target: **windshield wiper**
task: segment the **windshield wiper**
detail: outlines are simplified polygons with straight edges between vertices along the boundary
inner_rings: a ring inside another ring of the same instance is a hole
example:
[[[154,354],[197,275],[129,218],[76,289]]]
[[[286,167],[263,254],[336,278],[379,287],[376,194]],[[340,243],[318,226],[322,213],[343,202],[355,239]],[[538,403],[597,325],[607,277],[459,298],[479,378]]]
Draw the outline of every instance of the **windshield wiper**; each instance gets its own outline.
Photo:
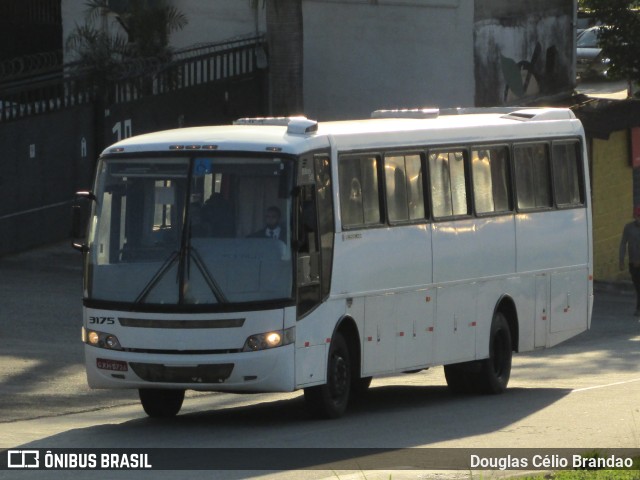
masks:
[[[146,285],[140,294],[139,294],[134,303],[142,303],[153,289],[169,270],[173,264],[177,259],[179,255],[179,251],[172,251],[169,255],[165,260],[161,267]]]
[[[184,207],[183,221],[180,239],[180,249],[176,251],[171,252],[160,268],[146,285],[135,301],[135,303],[143,303],[150,293],[158,284],[175,263],[178,262],[177,272],[178,294],[178,304],[182,305],[188,303],[185,298],[187,293],[192,257],[195,265],[202,275],[207,285],[219,303],[228,303],[229,301],[217,282],[207,268],[204,262],[197,251],[191,244],[191,216],[190,207],[187,203]],[[185,194],[185,198],[190,198],[193,175],[192,169],[190,168],[187,180],[187,188]]]
[[[219,303],[227,303],[229,302],[219,285],[207,268],[206,265],[195,248],[189,245],[187,248],[189,252],[188,255],[189,261],[193,257],[196,266],[202,275],[211,291]]]
[[[179,282],[179,291],[178,304],[184,304],[188,286],[187,277],[190,277],[191,260],[193,255],[196,266],[204,278],[209,288],[219,303],[228,303],[228,300],[222,291],[219,285],[208,270],[205,265],[196,249],[191,244],[192,233],[191,216],[191,209],[188,203],[185,207],[184,220],[181,238],[181,248],[179,254],[179,264],[178,268]],[[190,198],[193,175],[193,168],[190,168],[188,176],[186,198]]]

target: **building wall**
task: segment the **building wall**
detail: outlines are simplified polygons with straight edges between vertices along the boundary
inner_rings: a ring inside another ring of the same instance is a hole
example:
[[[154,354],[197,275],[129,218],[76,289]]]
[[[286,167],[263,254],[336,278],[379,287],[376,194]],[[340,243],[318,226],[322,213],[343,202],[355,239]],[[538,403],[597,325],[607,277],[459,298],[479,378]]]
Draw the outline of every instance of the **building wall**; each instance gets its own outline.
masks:
[[[322,120],[369,116],[372,110],[383,108],[491,106],[517,102],[520,94],[509,86],[508,79],[522,83],[525,96],[568,90],[573,86],[575,45],[574,30],[575,0],[539,0],[532,2],[497,0],[303,0],[304,57],[303,76],[304,110],[308,116]],[[172,0],[173,5],[188,17],[189,25],[171,35],[171,46],[180,49],[197,44],[217,42],[266,32],[264,0]],[[84,23],[86,8],[84,0],[62,0],[63,31],[65,39],[76,25]],[[112,17],[103,23],[116,31],[120,28]]]
[[[359,0],[303,0],[304,31],[304,102],[306,115],[323,120],[360,117],[368,117],[373,110],[395,108],[472,106],[474,101],[473,48],[473,2],[466,0],[380,0],[375,2]]]
[[[594,279],[598,281],[615,281],[628,279],[628,271],[619,272],[618,255],[621,233],[625,224],[632,221],[633,197],[633,173],[629,161],[629,147],[628,132],[625,130],[612,133],[608,140],[592,139],[592,184],[593,214],[594,264]]]
[[[172,0],[172,4],[187,17],[188,23],[183,29],[172,33],[170,39],[171,46],[175,49],[180,49],[199,44],[221,42],[239,37],[256,35],[265,31],[265,12],[261,0],[255,2],[255,9],[251,0]],[[71,34],[77,25],[83,25],[87,19],[87,8],[85,0],[62,0],[62,16],[63,42]],[[107,25],[113,32],[126,36],[125,32],[117,23],[114,18],[108,18],[103,21],[97,22],[96,26]],[[66,52],[67,56],[66,61],[71,61],[70,52]]]
[[[535,2],[516,2],[505,0],[475,0],[474,60],[476,83],[476,106],[491,106],[517,103],[520,99],[541,94],[552,94],[571,91],[575,83],[575,30],[573,25],[576,8],[574,0],[539,0]]]
[[[94,111],[90,103],[70,109],[17,120],[0,124],[0,228],[0,255],[21,250],[67,238],[70,230],[70,212],[76,191],[90,188],[94,164],[93,152],[94,138],[93,122]]]
[[[198,43],[212,43],[224,41],[238,37],[254,35],[265,32],[265,9],[262,4],[263,0],[217,0],[173,0],[172,4],[179,10],[187,16],[189,23],[184,29],[173,33],[171,39],[171,44],[173,48],[179,49],[191,46]],[[251,6],[255,3],[255,8]]]

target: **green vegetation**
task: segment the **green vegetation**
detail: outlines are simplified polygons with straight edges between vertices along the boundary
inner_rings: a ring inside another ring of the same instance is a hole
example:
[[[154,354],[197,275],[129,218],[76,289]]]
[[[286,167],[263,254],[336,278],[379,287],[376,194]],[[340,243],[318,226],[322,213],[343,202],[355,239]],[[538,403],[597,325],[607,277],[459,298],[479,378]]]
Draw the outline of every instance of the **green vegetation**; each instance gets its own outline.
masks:
[[[145,62],[151,60],[162,63],[171,60],[171,49],[169,45],[169,36],[171,32],[180,30],[187,25],[187,17],[174,7],[161,0],[154,2],[147,0],[132,0],[125,4],[126,8],[117,11],[110,8],[108,0],[91,0],[85,3],[87,9],[85,25],[77,25],[66,41],[66,48],[75,54],[79,67],[91,70],[96,78],[117,75],[127,61]],[[113,28],[108,22],[115,22]]]
[[[587,10],[604,25],[599,32],[599,40],[603,50],[603,55],[610,60],[609,74],[613,77],[627,80],[629,85],[640,82],[640,27],[640,0],[583,0],[579,2],[579,6]]]

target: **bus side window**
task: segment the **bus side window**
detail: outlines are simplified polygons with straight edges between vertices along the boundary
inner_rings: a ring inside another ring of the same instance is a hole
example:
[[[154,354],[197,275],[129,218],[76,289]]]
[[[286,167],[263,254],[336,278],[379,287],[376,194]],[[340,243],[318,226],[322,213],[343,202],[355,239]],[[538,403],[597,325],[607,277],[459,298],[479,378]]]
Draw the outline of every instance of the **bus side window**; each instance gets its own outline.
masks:
[[[555,197],[557,205],[561,207],[583,205],[583,199],[581,183],[580,165],[579,142],[572,141],[570,142],[554,142],[552,150],[553,156],[553,172]]]
[[[343,226],[347,228],[379,224],[381,219],[380,214],[380,204],[378,182],[378,158],[372,155],[364,156],[340,158],[339,165],[341,211]]]
[[[516,185],[517,203],[519,209],[524,209],[547,208],[552,206],[551,185],[549,161],[548,149],[546,144],[540,143],[541,144],[514,145],[514,164]]]
[[[414,220],[424,219],[424,205],[421,160],[420,155],[391,155],[385,157],[385,169],[386,195],[389,221],[393,223]]]
[[[464,215],[469,213],[467,197],[464,152],[463,150],[455,150],[444,152],[435,152],[429,154],[429,163],[431,186],[431,193],[434,217],[442,217]]]
[[[476,212],[480,214],[511,211],[509,170],[508,157],[508,147],[490,147],[471,150],[471,156],[474,198]]]

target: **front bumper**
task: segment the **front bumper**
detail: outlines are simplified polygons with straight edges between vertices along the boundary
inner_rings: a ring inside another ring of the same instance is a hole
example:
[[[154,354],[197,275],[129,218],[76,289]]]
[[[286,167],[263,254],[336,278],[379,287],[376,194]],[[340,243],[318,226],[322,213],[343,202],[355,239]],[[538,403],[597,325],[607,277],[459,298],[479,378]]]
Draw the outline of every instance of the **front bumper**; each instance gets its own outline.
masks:
[[[88,383],[91,388],[176,388],[206,391],[237,392],[283,392],[295,390],[294,344],[284,346],[256,352],[242,352],[226,354],[205,354],[201,355],[181,354],[165,354],[135,353],[111,350],[85,345],[86,368]]]

